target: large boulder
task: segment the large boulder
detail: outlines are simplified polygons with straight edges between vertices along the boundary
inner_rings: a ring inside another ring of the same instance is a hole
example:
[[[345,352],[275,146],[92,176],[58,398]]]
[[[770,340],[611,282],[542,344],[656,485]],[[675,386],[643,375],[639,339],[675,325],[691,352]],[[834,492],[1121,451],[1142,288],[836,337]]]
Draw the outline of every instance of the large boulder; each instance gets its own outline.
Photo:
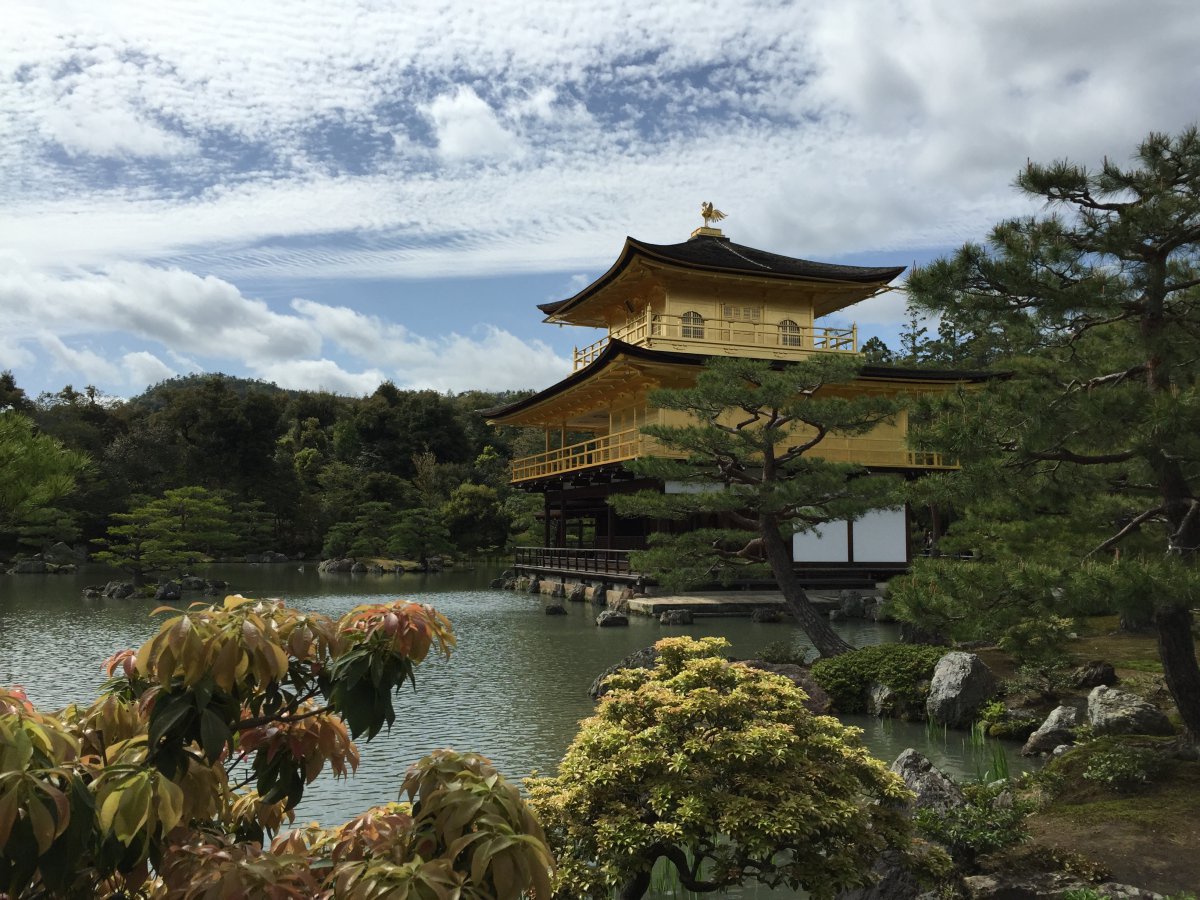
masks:
[[[354,564],[354,560],[347,558],[332,558],[321,562],[318,566],[318,571],[326,573],[345,573],[350,572]]]
[[[168,581],[158,586],[154,595],[154,599],[159,602],[179,602],[182,598],[182,589],[180,583],[173,581]]]
[[[585,602],[587,598],[587,586],[581,582],[576,582],[573,586],[567,598],[568,602]]]
[[[657,664],[658,654],[656,648],[651,646],[633,652],[614,665],[610,667],[596,677],[589,689],[589,695],[594,699],[598,699],[608,692],[602,682],[609,676],[622,669],[641,668],[647,669],[654,668]]]
[[[1160,709],[1141,697],[1103,685],[1094,688],[1088,696],[1087,707],[1088,722],[1096,734],[1131,734],[1170,735],[1175,732],[1166,716]]]
[[[997,685],[994,675],[976,654],[957,651],[951,651],[942,657],[935,668],[926,702],[926,713],[932,721],[954,727],[962,727],[970,724],[981,706],[994,695]]]
[[[820,715],[827,714],[832,706],[832,700],[822,687],[811,676],[810,671],[807,667],[789,663],[773,663],[757,659],[740,661],[744,666],[784,676],[790,680],[808,696],[804,704],[809,711]]]
[[[1079,689],[1090,689],[1101,685],[1110,686],[1117,684],[1119,680],[1112,664],[1104,661],[1091,661],[1087,665],[1080,667],[1073,672],[1071,677],[1073,686]]]
[[[541,583],[538,577],[534,576],[528,583],[526,589],[528,593],[535,594],[539,594],[541,591]]]
[[[552,599],[544,605],[544,611],[546,615],[566,615],[567,611],[565,607],[559,599]]]
[[[629,622],[628,617],[623,613],[611,609],[607,609],[600,612],[595,621],[598,627],[611,627],[628,626]]]
[[[268,551],[260,554],[260,561],[264,563],[273,564],[287,563],[291,561],[287,555],[281,552],[275,551]]]
[[[962,791],[955,782],[934,766],[928,758],[913,748],[908,748],[900,754],[890,767],[892,772],[900,775],[906,785],[916,796],[911,805],[912,810],[926,809],[942,814],[963,805],[966,801]]]
[[[690,610],[684,609],[673,609],[662,612],[659,617],[659,623],[663,625],[689,625],[693,623],[693,614]]]
[[[104,597],[110,599],[125,599],[131,596],[136,592],[134,586],[131,582],[110,581],[105,587],[102,592]]]
[[[206,587],[206,583],[204,579],[198,576],[190,575],[185,575],[180,580],[179,584],[181,589],[191,591],[202,591]]]
[[[1078,713],[1074,707],[1059,706],[1050,713],[1045,720],[1029,738],[1021,751],[1022,755],[1029,756],[1052,753],[1056,747],[1074,742],[1075,730],[1078,724]]]
[[[357,561],[350,566],[349,571],[354,574],[364,574],[368,572],[368,567],[365,562]]]
[[[12,574],[45,574],[50,570],[46,562],[41,559],[24,559],[16,562],[10,572]]]
[[[69,545],[60,541],[53,545],[42,554],[43,559],[50,563],[63,564],[72,564],[86,560],[86,554],[81,554]]]

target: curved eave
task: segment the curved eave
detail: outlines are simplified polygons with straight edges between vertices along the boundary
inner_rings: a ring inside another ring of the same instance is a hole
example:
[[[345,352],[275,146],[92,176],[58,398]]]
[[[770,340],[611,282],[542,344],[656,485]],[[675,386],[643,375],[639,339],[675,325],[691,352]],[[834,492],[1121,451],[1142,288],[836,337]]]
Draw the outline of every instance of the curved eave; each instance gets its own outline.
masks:
[[[712,355],[648,349],[611,339],[598,356],[587,366],[573,372],[562,380],[527,398],[502,406],[478,411],[492,424],[505,424],[504,419],[526,411],[556,397],[600,373],[620,357],[646,362],[697,367],[716,357]],[[857,373],[856,380],[950,383],[977,383],[1005,376],[994,372],[910,368],[872,365],[864,365]],[[795,362],[771,361],[772,368],[782,368]]]
[[[691,271],[741,277],[751,277],[793,282],[882,288],[903,272],[905,267],[884,267],[880,268],[844,267],[848,269],[862,268],[862,275],[837,277],[815,273],[798,273],[724,266],[679,259],[627,235],[621,254],[616,261],[602,276],[573,296],[562,300],[538,305],[539,310],[546,314],[548,322],[556,321],[564,313],[574,309],[617,279],[637,257],[686,272]],[[714,237],[703,240],[720,240]]]

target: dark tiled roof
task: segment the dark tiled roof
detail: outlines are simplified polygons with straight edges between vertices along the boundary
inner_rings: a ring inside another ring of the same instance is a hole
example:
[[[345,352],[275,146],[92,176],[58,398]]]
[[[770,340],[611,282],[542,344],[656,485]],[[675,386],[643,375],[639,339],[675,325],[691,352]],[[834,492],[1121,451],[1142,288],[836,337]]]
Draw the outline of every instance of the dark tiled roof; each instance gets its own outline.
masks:
[[[681,243],[664,245],[645,243],[628,236],[621,256],[605,275],[572,297],[564,300],[538,305],[548,316],[575,305],[620,274],[634,256],[638,255],[692,269],[794,280],[815,280],[872,284],[889,282],[904,271],[904,267],[866,267],[831,264],[784,256],[737,244],[726,238],[701,235]]]
[[[654,350],[628,344],[618,340],[610,340],[596,358],[586,367],[574,371],[564,379],[532,395],[508,404],[476,411],[490,420],[521,411],[553,397],[591,377],[620,355],[639,360],[693,366],[702,366],[711,359],[717,358],[712,355],[671,351]],[[974,370],[944,370],[871,365],[863,365],[858,372],[858,378],[867,380],[961,382],[976,383],[1007,376],[1003,373]],[[773,368],[785,368],[790,361],[774,360],[769,362]]]

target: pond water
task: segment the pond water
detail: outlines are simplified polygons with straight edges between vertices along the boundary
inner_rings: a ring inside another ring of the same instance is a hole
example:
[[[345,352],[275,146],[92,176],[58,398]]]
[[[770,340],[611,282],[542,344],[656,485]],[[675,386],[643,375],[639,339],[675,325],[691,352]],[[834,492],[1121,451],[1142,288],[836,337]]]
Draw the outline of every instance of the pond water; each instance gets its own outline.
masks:
[[[545,616],[540,597],[488,589],[499,568],[485,565],[430,575],[322,575],[314,565],[214,565],[197,574],[229,581],[231,594],[282,598],[292,605],[337,617],[358,604],[406,596],[434,605],[453,622],[459,646],[450,661],[432,658],[418,668],[416,692],[406,688],[398,703],[396,726],[361,748],[363,758],[357,774],[345,782],[323,777],[310,787],[300,808],[302,821],[340,822],[377,803],[395,799],[405,767],[433,749],[445,747],[482,752],[510,779],[520,780],[534,771],[552,772],[575,733],[578,721],[593,712],[588,688],[598,672],[665,635],[725,636],[735,656],[749,659],[769,644],[788,640],[800,653],[809,646],[804,635],[790,624],[759,624],[744,618],[703,618],[687,628],[666,628],[649,618],[633,616],[629,628],[596,629],[591,604],[567,604],[568,616]],[[154,600],[82,601],[81,589],[113,577],[102,569],[69,576],[0,575],[0,685],[22,684],[37,707],[48,710],[92,698],[102,681],[100,663],[115,650],[138,646],[158,629]],[[960,732],[940,733],[912,723],[853,716],[846,721],[864,729],[866,742],[877,756],[890,762],[905,747],[916,746],[951,775],[961,778],[979,778],[1001,753],[1016,772],[1023,764],[1014,747],[975,746]],[[892,625],[841,621],[834,627],[858,647],[896,639]],[[738,896],[789,897],[790,893],[759,891]]]

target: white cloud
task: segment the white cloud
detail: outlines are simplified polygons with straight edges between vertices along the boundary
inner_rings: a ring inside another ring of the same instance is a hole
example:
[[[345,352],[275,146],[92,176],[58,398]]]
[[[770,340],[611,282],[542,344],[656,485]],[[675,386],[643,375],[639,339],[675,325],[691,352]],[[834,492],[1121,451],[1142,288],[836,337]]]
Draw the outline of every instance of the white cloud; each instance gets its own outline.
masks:
[[[98,106],[89,98],[73,96],[60,106],[48,112],[44,121],[44,132],[70,154],[89,154],[99,156],[128,156],[169,157],[191,152],[194,148],[192,142],[139,116],[132,110],[120,105],[105,108]]]
[[[253,365],[253,370],[257,376],[285,388],[301,390],[319,390],[353,396],[361,396],[372,393],[387,377],[377,369],[371,369],[360,372],[351,372],[344,369],[335,362],[327,359],[295,360]]]
[[[454,93],[439,96],[427,107],[427,113],[434,127],[440,155],[445,161],[454,162],[481,160],[506,160],[520,155],[522,151],[518,140],[500,122],[494,110],[469,86],[460,86]]]
[[[38,337],[38,341],[49,356],[56,370],[64,373],[82,375],[86,383],[98,385],[112,383],[120,378],[119,368],[97,352],[81,347],[70,347],[54,334],[44,333]]]
[[[148,385],[152,385],[175,376],[179,373],[153,354],[146,351],[135,351],[124,354],[121,360],[121,367],[124,373],[126,384],[135,389],[140,389]]]

